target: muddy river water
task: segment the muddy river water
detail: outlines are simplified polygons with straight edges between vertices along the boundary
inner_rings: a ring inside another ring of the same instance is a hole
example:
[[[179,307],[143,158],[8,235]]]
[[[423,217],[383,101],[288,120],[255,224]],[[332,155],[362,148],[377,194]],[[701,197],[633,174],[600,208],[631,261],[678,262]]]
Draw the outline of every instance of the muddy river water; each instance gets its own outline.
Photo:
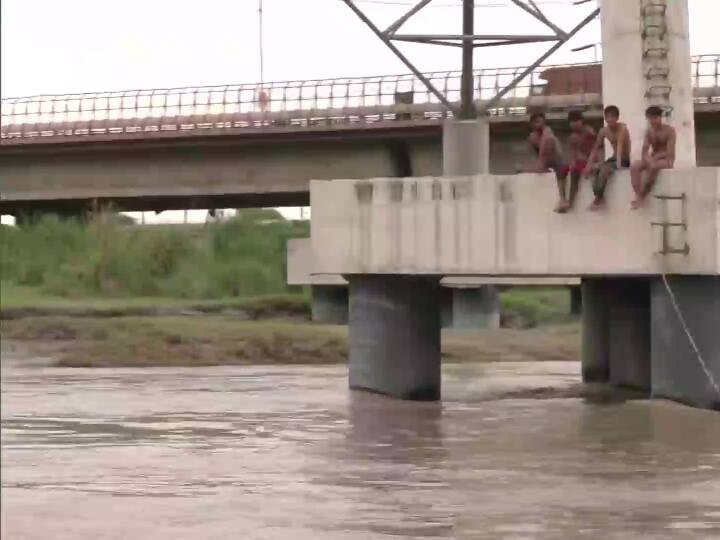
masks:
[[[9,539],[263,539],[313,540],[442,538],[493,539],[609,539],[720,538],[720,414],[663,402],[615,396],[593,399],[577,397],[578,363],[507,363],[445,366],[442,404],[405,403],[348,390],[345,367],[249,367],[133,369],[58,369],[6,347],[2,356],[2,537]]]

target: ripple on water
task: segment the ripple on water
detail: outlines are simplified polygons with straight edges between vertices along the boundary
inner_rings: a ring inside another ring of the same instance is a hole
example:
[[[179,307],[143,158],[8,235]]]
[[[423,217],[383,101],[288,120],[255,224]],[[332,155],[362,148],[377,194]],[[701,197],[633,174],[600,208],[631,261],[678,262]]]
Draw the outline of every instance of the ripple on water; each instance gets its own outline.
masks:
[[[194,370],[52,370],[49,376],[28,368],[2,375],[2,525],[13,538],[95,539],[112,529],[118,537],[163,538],[303,538],[345,540],[360,538],[637,538],[711,537],[720,535],[720,506],[708,503],[720,500],[720,424],[717,416],[675,405],[648,402],[635,395],[587,388],[577,384],[577,364],[468,366],[445,380],[443,405],[407,403],[346,391],[345,368],[202,368]]]

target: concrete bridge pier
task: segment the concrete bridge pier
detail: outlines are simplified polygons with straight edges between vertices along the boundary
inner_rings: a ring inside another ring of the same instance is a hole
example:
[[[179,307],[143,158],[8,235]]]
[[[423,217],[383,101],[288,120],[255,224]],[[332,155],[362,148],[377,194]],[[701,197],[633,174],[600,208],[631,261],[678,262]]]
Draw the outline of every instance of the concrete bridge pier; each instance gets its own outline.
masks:
[[[500,328],[500,303],[497,289],[493,286],[480,286],[478,287],[455,287],[450,289],[451,299],[451,306],[450,323],[446,327],[458,329]]]
[[[569,289],[570,301],[570,314],[573,315],[580,316],[582,313],[582,290],[580,286],[575,285],[571,285],[568,289]]]
[[[318,323],[344,325],[348,323],[348,287],[344,285],[312,285],[311,292],[312,296],[311,301],[311,313],[312,321]]]
[[[663,397],[700,407],[720,410],[720,310],[720,276],[668,276],[669,291],[662,276],[649,278],[583,278],[583,328],[582,373],[584,382],[601,382],[648,392],[654,397]]]
[[[407,400],[428,401],[439,400],[441,393],[441,354],[440,279],[435,277],[400,275],[351,275],[345,277],[349,282],[349,385],[351,389],[364,390]]]
[[[610,383],[616,385],[649,392],[651,387],[650,368],[650,295],[649,280],[641,278],[589,278],[582,281],[583,305],[582,358],[582,374],[584,382]]]
[[[720,276],[668,276],[667,280],[672,296],[661,277],[653,280],[651,291],[652,313],[651,321],[652,381],[653,396],[667,398],[698,407],[720,410],[720,352]],[[700,359],[705,363],[706,373],[701,364]]]

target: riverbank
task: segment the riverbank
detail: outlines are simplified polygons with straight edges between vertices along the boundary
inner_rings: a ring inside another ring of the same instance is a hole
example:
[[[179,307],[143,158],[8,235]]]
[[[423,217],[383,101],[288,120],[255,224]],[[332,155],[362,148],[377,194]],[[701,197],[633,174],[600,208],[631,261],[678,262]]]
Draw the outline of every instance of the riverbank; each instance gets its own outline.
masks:
[[[182,298],[150,297],[115,297],[104,295],[69,297],[50,294],[39,287],[22,286],[8,281],[0,281],[0,319],[5,320],[47,316],[108,318],[126,316],[180,316],[196,314],[226,314],[242,319],[293,318],[310,320],[311,302],[309,291],[215,299],[190,300]],[[531,328],[539,326],[573,323],[575,319],[570,313],[569,292],[563,288],[516,287],[501,292],[501,318],[503,327],[516,328]]]
[[[0,325],[0,336],[8,343],[24,347],[51,350],[52,364],[64,367],[120,367],[300,364],[313,365],[346,363],[347,359],[347,327],[319,325],[295,319],[242,320],[229,315],[206,314],[202,316],[170,316],[97,318],[87,317],[45,316],[3,320]],[[444,362],[554,361],[576,361],[579,357],[580,338],[577,324],[570,324],[523,330],[517,329],[481,330],[469,332],[447,331],[443,333],[442,353]]]

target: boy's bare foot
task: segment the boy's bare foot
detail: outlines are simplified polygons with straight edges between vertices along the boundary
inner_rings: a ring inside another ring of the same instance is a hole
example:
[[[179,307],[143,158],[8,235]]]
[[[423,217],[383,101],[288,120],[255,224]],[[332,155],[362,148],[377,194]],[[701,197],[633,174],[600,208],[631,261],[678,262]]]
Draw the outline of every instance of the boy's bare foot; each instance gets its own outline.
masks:
[[[589,210],[593,211],[597,211],[601,209],[605,206],[605,203],[603,199],[595,199],[591,205],[590,204]]]
[[[567,200],[561,199],[558,203],[554,211],[558,213],[566,213],[569,208],[569,204]]]
[[[642,204],[642,200],[640,199],[636,199],[631,202],[631,209],[634,210],[638,209],[640,208]]]

